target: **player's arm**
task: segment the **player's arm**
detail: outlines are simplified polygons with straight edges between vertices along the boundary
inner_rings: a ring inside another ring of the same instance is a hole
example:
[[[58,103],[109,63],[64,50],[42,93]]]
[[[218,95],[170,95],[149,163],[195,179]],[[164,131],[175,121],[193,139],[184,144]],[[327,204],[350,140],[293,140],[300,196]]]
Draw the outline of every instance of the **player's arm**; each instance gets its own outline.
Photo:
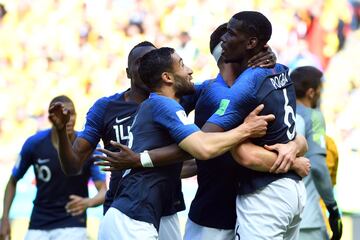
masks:
[[[307,141],[303,136],[298,134],[295,139],[291,141],[286,144],[276,144],[269,146],[265,144],[265,149],[261,147],[257,146],[253,144],[249,141],[245,144],[241,144],[237,147],[233,149],[233,156],[236,161],[240,164],[251,169],[258,171],[268,171],[272,173],[284,173],[293,170],[303,177],[309,174],[310,167],[309,160],[302,158],[296,158],[303,156],[307,152],[308,148]],[[274,160],[275,155],[276,159]]]
[[[12,173],[7,184],[4,195],[3,204],[3,212],[2,216],[0,233],[0,237],[10,236],[10,228],[9,215],[10,209],[14,199],[16,192],[16,188],[18,180],[22,178],[32,163],[32,152],[34,149],[32,142],[34,138],[29,138],[24,144],[21,150],[19,159],[12,170]]]
[[[191,159],[193,158],[189,154],[194,154],[195,158],[204,160],[216,155],[217,156],[227,151],[234,144],[239,140],[243,141],[250,136],[261,135],[265,134],[267,122],[274,119],[274,115],[258,116],[258,113],[263,109],[263,105],[260,105],[249,115],[248,122],[222,135],[218,133],[205,133],[201,131],[197,131],[184,139],[179,144],[180,148],[175,144],[165,147],[149,151],[147,154],[150,158],[153,166],[160,166]],[[141,155],[132,151],[127,146],[111,141],[111,144],[120,150],[119,152],[112,152],[105,149],[97,149],[97,151],[104,153],[106,156],[96,155],[95,157],[104,161],[95,163],[100,166],[104,166],[106,171],[118,170],[126,168],[133,168],[142,167],[141,159]]]
[[[105,171],[113,171],[134,168],[142,168],[141,155],[132,151],[131,149],[126,146],[116,142],[112,141],[110,143],[116,148],[120,151],[113,152],[102,148],[98,148],[97,151],[106,154],[104,155],[94,155],[95,158],[103,160],[100,162],[96,162],[95,164],[103,167],[102,170]],[[176,144],[172,144],[165,147],[155,149],[148,151],[148,153],[154,167],[167,165],[180,162],[184,162],[181,174],[181,178],[187,178],[196,175],[196,171],[197,169],[195,161],[191,155],[183,150]]]
[[[245,141],[245,142],[236,146],[232,148],[231,152],[234,159],[241,165],[250,169],[257,171],[265,172],[269,172],[277,160],[278,158],[278,154],[272,151],[267,150],[264,148],[251,143],[251,141]],[[293,164],[289,165],[283,165],[277,169],[277,173],[284,173],[290,170],[294,170],[298,174],[303,177],[309,174],[310,170],[310,163],[308,159],[296,157],[296,159]]]
[[[106,154],[104,155],[93,155],[97,159],[101,159],[101,162],[94,163],[99,166],[103,166],[102,171],[110,171],[127,169],[134,168],[139,168],[143,167],[140,153],[136,153],[126,146],[122,144],[118,143],[114,141],[110,141],[111,146],[112,145],[119,150],[115,152],[100,148],[96,149],[97,151]],[[189,160],[194,158],[190,154],[181,149],[177,144],[173,144],[160,148],[159,148],[148,151],[148,154],[152,161],[154,167],[162,166],[185,161]]]
[[[184,161],[181,173],[181,178],[189,178],[195,176],[197,173],[197,165],[195,159],[192,159],[188,161]]]
[[[270,170],[270,172],[275,173],[280,173],[286,171],[291,168],[295,161],[296,157],[304,156],[308,149],[307,141],[306,140],[303,136],[299,135],[297,135],[295,139],[291,141],[286,144],[276,144],[269,146],[270,145],[265,145],[265,149],[276,152],[278,155],[277,159],[274,163]]]
[[[93,151],[93,148],[90,143],[86,140],[82,138],[76,138],[75,142],[72,144],[68,136],[66,129],[66,124],[69,120],[70,114],[67,110],[62,103],[54,103],[49,109],[49,118],[52,123],[56,129],[58,137],[59,143],[59,148],[58,152],[61,165],[63,172],[67,175],[77,175],[81,171],[82,167],[85,162],[89,157]]]
[[[252,137],[258,137],[263,136],[266,132],[268,121],[274,120],[275,118],[273,114],[262,116],[258,116],[264,106],[260,105],[249,114],[253,117],[247,119],[244,123],[233,129],[225,132],[208,132],[198,131],[190,135],[184,139],[178,145],[183,149],[188,152],[197,159],[202,160],[206,160],[223,154],[231,149],[231,147],[238,143],[240,143],[244,141],[251,136]]]
[[[11,176],[6,186],[3,202],[3,210],[1,222],[0,237],[0,239],[7,239],[8,236],[10,239],[11,228],[9,218],[9,212],[14,198],[16,193],[16,189],[17,183],[16,179],[12,176]]]

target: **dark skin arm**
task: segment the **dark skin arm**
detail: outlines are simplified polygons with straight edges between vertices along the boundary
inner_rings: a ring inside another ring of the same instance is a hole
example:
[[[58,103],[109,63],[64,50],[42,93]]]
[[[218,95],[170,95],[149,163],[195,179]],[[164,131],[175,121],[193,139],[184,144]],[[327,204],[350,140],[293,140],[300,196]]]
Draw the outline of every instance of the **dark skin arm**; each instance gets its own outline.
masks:
[[[66,123],[69,121],[70,115],[68,111],[62,103],[54,103],[49,109],[49,119],[53,124],[57,132],[59,144],[58,152],[61,165],[63,172],[67,175],[77,175],[81,170],[83,165],[92,153],[94,149],[88,141],[82,138],[76,138],[73,144],[68,137],[66,129]]]
[[[181,173],[181,178],[189,178],[195,176],[197,173],[197,167],[195,159],[190,159],[192,160],[184,161]]]

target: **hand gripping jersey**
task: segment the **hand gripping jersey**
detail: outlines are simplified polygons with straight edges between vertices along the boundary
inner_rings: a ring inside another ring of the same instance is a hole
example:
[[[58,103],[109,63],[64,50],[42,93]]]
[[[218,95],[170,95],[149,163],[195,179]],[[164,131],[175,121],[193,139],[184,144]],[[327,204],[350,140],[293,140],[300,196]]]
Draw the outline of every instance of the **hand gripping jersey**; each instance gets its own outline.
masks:
[[[268,126],[267,134],[260,138],[252,139],[253,142],[259,146],[270,145],[278,143],[286,143],[294,139],[296,134],[295,123],[296,100],[295,91],[291,80],[288,75],[288,68],[278,63],[273,69],[259,68],[249,68],[242,73],[231,88],[227,97],[221,100],[218,111],[207,121],[221,127],[225,130],[231,129],[241,124],[249,113],[260,104],[264,104],[264,108],[261,115],[274,114],[276,118],[275,121],[270,122]],[[249,169],[242,168],[240,172],[241,182],[239,185],[239,194],[244,194],[251,193],[266,186],[270,183],[278,179],[286,177],[298,180],[302,178],[292,171],[284,174],[274,174],[254,171]]]

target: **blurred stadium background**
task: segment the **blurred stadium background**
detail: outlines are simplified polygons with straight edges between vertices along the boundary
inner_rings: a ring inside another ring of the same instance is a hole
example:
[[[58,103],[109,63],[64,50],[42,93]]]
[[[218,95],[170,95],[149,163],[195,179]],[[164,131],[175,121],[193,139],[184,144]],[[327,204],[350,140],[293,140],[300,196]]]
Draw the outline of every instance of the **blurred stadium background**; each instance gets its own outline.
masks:
[[[97,98],[125,90],[129,85],[129,81],[126,77],[127,55],[130,49],[137,43],[144,40],[152,41],[156,46],[170,46],[176,48],[188,66],[193,68],[195,81],[201,81],[216,76],[217,67],[208,50],[209,35],[219,25],[227,21],[235,12],[243,10],[257,10],[263,12],[273,23],[273,35],[269,44],[278,55],[278,62],[286,64],[293,68],[300,65],[314,65],[326,72],[321,107],[326,119],[327,133],[335,139],[339,149],[340,156],[337,183],[335,189],[338,202],[345,216],[343,240],[360,239],[360,193],[358,185],[360,181],[360,60],[360,0],[354,0],[221,0],[27,0],[0,0],[0,153],[0,198],[2,199],[5,186],[20,149],[26,138],[39,130],[50,126],[47,117],[48,102],[56,95],[66,94],[75,100],[78,115],[77,130],[81,129],[88,109]],[[31,171],[18,185],[17,196],[11,212],[13,223],[13,239],[21,239],[27,228],[27,220],[31,210],[34,193],[33,175]],[[91,237],[95,239],[101,208],[89,212],[89,232]],[[196,188],[195,178],[184,181],[186,199],[190,202]],[[186,217],[186,213],[182,213],[182,222]]]

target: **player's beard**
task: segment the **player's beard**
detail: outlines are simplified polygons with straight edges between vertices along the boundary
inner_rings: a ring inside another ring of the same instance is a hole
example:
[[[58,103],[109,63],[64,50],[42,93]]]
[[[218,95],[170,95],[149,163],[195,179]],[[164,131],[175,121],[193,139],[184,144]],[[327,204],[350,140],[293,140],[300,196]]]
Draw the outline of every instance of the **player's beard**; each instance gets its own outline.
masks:
[[[195,93],[195,89],[194,84],[186,79],[183,79],[177,78],[174,84],[174,88],[176,97],[180,98],[183,96],[187,95],[191,95]]]

